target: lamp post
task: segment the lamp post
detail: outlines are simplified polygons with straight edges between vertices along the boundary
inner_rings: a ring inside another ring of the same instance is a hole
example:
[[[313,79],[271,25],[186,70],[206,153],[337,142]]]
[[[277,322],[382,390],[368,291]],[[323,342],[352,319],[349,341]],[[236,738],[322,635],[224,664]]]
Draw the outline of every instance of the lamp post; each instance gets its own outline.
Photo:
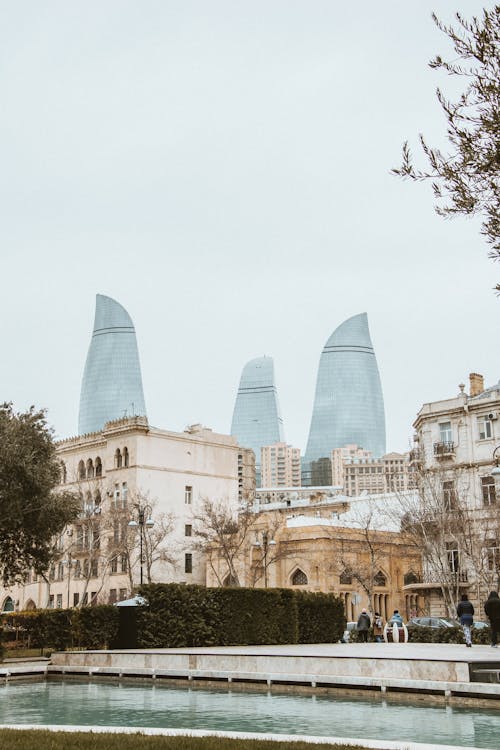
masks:
[[[257,540],[254,544],[254,546],[263,550],[263,555],[262,559],[264,567],[264,587],[267,588],[268,584],[268,574],[267,570],[268,566],[268,553],[271,547],[276,546],[276,542],[274,539],[270,539],[267,531],[263,531],[261,535],[262,542]]]
[[[151,507],[147,505],[133,504],[137,512],[137,520],[133,519],[129,521],[128,526],[132,528],[136,528],[139,527],[140,541],[140,584],[142,587],[143,581],[143,565],[144,561],[143,552],[143,547],[144,527],[151,528],[154,526],[154,522],[151,516]]]

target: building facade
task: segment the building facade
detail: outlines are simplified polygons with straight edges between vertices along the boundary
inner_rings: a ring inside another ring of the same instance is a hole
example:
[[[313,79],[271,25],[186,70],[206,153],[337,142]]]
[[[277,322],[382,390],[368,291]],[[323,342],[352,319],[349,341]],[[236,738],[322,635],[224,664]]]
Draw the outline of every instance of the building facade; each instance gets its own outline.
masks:
[[[80,518],[58,539],[56,560],[46,577],[32,577],[26,585],[0,590],[0,604],[2,608],[64,607],[95,603],[106,603],[128,598],[140,581],[142,567],[143,580],[201,584],[205,582],[205,559],[195,546],[193,535],[193,519],[205,499],[216,500],[236,509],[238,502],[238,457],[241,451],[232,437],[215,433],[200,425],[192,425],[180,434],[151,427],[145,417],[131,417],[107,423],[102,431],[61,441],[57,444],[64,489],[77,493],[81,497],[82,508]],[[140,560],[141,534],[143,546],[143,565]]]
[[[109,297],[97,294],[94,327],[88,352],[82,381],[80,401],[78,434],[82,435],[97,432],[103,429],[106,423],[126,416],[146,416],[146,411],[137,343],[134,325],[127,311],[117,302]]]
[[[366,312],[348,319],[337,328],[327,341],[320,358],[312,417],[304,462],[304,484],[312,484],[312,463],[325,459],[329,460],[332,450],[348,444],[355,444],[371,452],[374,457],[381,457],[385,452],[385,420],[383,396],[378,368],[368,326]]]
[[[279,405],[274,373],[274,363],[271,357],[255,358],[246,364],[242,373],[234,408],[231,429],[231,433],[242,447],[249,448],[254,451],[256,462],[256,468],[257,486],[261,484],[260,471],[261,447],[284,441],[284,428]]]
[[[472,372],[468,394],[463,383],[459,387],[459,394],[453,398],[427,403],[422,406],[414,423],[415,443],[411,458],[419,485],[420,509],[413,516],[409,527],[424,539],[423,577],[410,583],[406,589],[424,596],[426,614],[456,616],[456,601],[465,592],[476,608],[476,619],[484,619],[483,604],[490,590],[498,589],[500,581],[500,527],[498,474],[493,473],[498,466],[500,439],[500,383],[485,389],[482,376]]]
[[[269,446],[265,446],[261,448],[261,483],[263,487],[292,487],[301,485],[301,462],[300,449],[291,446],[284,442],[280,442]]]
[[[282,587],[335,593],[343,599],[348,621],[356,620],[363,607],[380,612],[386,620],[397,607],[407,619],[421,609],[422,603],[418,593],[404,591],[405,581],[421,576],[421,551],[409,547],[405,535],[401,530],[400,522],[389,509],[394,507],[395,495],[390,494],[374,498],[346,498],[333,488],[303,488],[289,488],[257,489],[253,522],[242,545],[237,565],[240,584],[253,587]],[[217,585],[227,577],[227,560],[220,553],[207,568],[207,586]],[[415,493],[406,493],[409,501],[415,502]]]
[[[409,461],[409,454],[392,453],[386,454],[378,459],[371,457],[371,453],[354,445],[332,450],[331,460],[332,466],[332,484],[342,486],[345,494],[349,496],[356,496],[364,492],[372,495],[380,493],[395,492],[402,492],[415,486],[413,473]]]

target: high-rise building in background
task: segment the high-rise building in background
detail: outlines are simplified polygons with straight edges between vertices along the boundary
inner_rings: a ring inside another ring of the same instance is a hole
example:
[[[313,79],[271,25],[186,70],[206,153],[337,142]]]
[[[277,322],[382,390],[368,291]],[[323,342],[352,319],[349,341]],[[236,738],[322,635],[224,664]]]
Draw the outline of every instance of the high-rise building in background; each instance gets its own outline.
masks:
[[[411,469],[409,461],[409,453],[402,454],[393,452],[378,458],[373,458],[371,452],[361,449],[355,445],[347,445],[333,450],[331,454],[332,472],[332,485],[343,487],[343,494],[350,496],[357,496],[364,492],[371,494],[376,494],[392,492],[403,492],[415,487],[415,474]]]
[[[385,426],[384,405],[380,378],[374,351],[370,337],[366,312],[348,319],[337,328],[327,341],[320,358],[313,411],[308,441],[303,464],[303,483],[314,484],[312,475],[320,470],[321,475],[330,464],[331,450],[350,444],[356,444],[377,458],[385,454]]]
[[[256,459],[256,468],[257,486],[260,486],[260,469],[261,447],[278,442],[284,442],[284,435],[283,422],[280,411],[276,386],[274,379],[274,365],[272,357],[264,357],[251,360],[245,366],[242,373],[234,409],[231,428],[231,433],[242,447],[250,448],[254,451]]]
[[[81,389],[78,431],[80,435],[101,431],[107,422],[128,416],[146,416],[146,412],[137,344],[134,325],[127,311],[117,302],[109,297],[97,294],[94,327],[91,341],[87,356]]]
[[[261,447],[261,483],[263,487],[293,487],[301,485],[301,464],[300,449],[291,446],[283,442],[267,446]]]

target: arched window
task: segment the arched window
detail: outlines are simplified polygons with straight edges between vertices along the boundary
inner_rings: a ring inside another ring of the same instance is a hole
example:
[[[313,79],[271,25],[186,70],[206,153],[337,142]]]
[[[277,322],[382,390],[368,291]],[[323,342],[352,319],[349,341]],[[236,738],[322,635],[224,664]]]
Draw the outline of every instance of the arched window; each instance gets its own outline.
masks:
[[[80,460],[79,464],[78,465],[78,480],[82,480],[86,478],[86,474],[85,465],[83,460]]]
[[[294,573],[292,577],[292,585],[296,586],[301,585],[308,585],[308,580],[307,576],[301,569],[297,569]]]
[[[13,612],[14,610],[14,602],[11,597],[7,597],[4,601],[2,609],[2,612]]]
[[[408,571],[404,576],[404,584],[405,586],[413,584],[418,583],[418,577],[415,573],[414,571]]]
[[[235,577],[230,574],[229,573],[225,579],[224,578],[223,586],[226,587],[234,587],[238,585],[238,583]]]
[[[94,467],[92,459],[88,459],[87,464],[87,468],[86,473],[87,479],[91,479],[94,478]]]
[[[65,463],[62,460],[60,463],[60,483],[65,484],[67,480],[67,472]]]
[[[102,477],[102,462],[100,457],[96,457],[95,468],[95,476],[98,477]]]
[[[374,582],[376,586],[385,587],[387,583],[387,581],[386,577],[383,572],[379,570],[375,576],[374,577]]]
[[[352,576],[345,570],[340,574],[339,579],[341,585],[351,585],[352,583]]]
[[[31,599],[29,599],[26,603],[25,607],[23,608],[26,610],[35,610],[36,608],[35,602]]]
[[[99,491],[97,491],[94,497],[94,512],[100,512],[101,508],[101,495]]]
[[[128,448],[126,447],[124,447],[123,452],[124,467],[128,467],[129,465],[129,455]]]
[[[122,466],[122,456],[121,452],[119,448],[117,448],[115,452],[115,468],[121,468]]]

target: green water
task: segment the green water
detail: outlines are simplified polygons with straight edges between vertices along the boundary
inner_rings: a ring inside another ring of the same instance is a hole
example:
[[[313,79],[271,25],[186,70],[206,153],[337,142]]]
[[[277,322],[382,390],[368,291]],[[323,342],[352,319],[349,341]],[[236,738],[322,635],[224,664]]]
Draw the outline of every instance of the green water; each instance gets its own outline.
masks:
[[[436,745],[449,744],[495,749],[500,747],[500,711],[493,709],[458,708],[437,704],[415,704],[362,697],[265,692],[245,692],[241,690],[209,689],[108,682],[51,681],[8,683],[0,688],[0,724],[69,724],[94,726],[101,725],[223,730],[248,732],[298,734],[422,742]]]

